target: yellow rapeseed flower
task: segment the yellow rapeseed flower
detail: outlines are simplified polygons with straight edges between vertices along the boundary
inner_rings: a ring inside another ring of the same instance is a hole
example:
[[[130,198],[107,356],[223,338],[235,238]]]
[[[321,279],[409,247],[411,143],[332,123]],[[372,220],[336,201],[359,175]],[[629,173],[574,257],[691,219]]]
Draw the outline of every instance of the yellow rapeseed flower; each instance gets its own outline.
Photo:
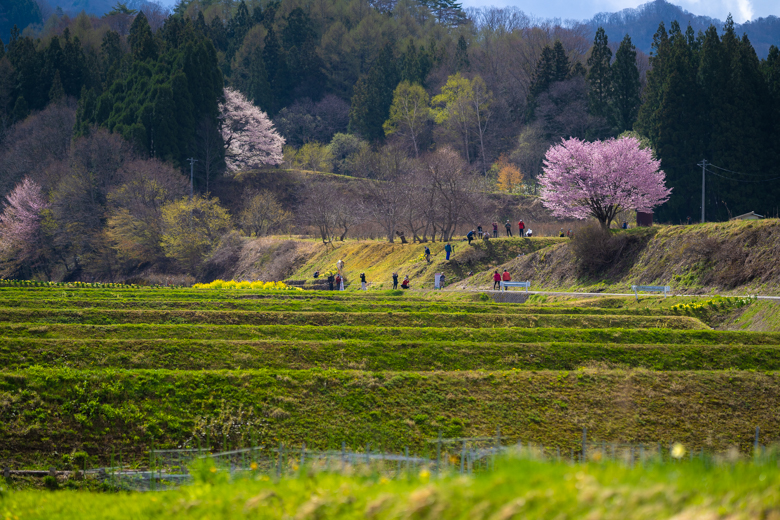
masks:
[[[686,451],[684,446],[680,443],[675,443],[671,450],[671,456],[677,459],[680,459],[685,455]]]

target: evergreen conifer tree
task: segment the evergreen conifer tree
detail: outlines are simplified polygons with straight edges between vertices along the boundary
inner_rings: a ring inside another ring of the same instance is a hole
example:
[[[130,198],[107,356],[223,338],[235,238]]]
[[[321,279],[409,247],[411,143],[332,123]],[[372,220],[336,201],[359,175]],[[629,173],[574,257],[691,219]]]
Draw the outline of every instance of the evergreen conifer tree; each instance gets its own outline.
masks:
[[[611,67],[610,116],[611,122],[616,134],[632,129],[641,104],[640,91],[641,87],[639,71],[636,62],[636,50],[629,35],[625,35],[618,49],[615,60]]]
[[[653,46],[655,54],[651,59],[652,69],[648,74],[646,93],[647,102],[641,108],[637,128],[641,134],[648,137],[662,161],[667,175],[667,186],[674,188],[670,200],[656,211],[660,221],[680,222],[687,217],[697,215],[700,207],[701,174],[694,166],[701,158],[703,142],[701,118],[701,95],[696,81],[697,69],[693,53],[677,22],[673,22],[668,35],[662,22],[655,35]]]
[[[153,60],[157,59],[157,46],[147,20],[143,12],[140,12],[135,18],[130,28],[127,40],[130,47],[133,58],[140,61]]]
[[[269,116],[274,116],[285,104],[290,95],[290,81],[286,55],[279,42],[272,25],[264,38],[263,59],[271,92],[271,101],[267,107],[263,107],[267,112]]]
[[[462,34],[458,40],[455,54],[454,59],[455,72],[465,71],[470,68],[470,62],[468,56],[468,46],[464,36]]]
[[[273,104],[273,98],[262,54],[262,49],[258,46],[253,50],[249,73],[248,98],[257,106],[264,110]]]
[[[16,101],[13,108],[12,114],[12,121],[17,122],[24,120],[29,114],[29,108],[27,102],[23,96],[19,96]]]
[[[557,82],[564,81],[569,77],[570,71],[570,62],[565,50],[560,40],[556,40],[553,47],[553,71],[552,82]]]
[[[49,92],[49,99],[50,103],[58,103],[62,101],[65,97],[65,93],[62,82],[60,76],[60,71],[56,69],[55,73],[51,88]]]
[[[360,78],[355,86],[350,109],[350,129],[371,140],[381,139],[384,135],[383,124],[388,119],[394,91],[399,82],[399,73],[393,54],[392,46],[387,44],[367,75]]]
[[[549,46],[545,46],[537,63],[536,67],[530,88],[530,92],[531,96],[535,97],[548,89],[550,84],[554,81],[555,73],[555,66],[553,50]]]
[[[76,116],[76,122],[74,126],[74,136],[79,136],[88,135],[90,127],[90,122],[94,121],[97,102],[97,97],[94,88],[87,89],[84,85],[80,94]]]
[[[588,98],[589,110],[592,115],[599,116],[607,116],[609,101],[612,85],[611,70],[610,66],[612,53],[608,45],[608,38],[602,26],[598,28],[590,55],[587,61],[589,69],[587,77],[588,83]]]

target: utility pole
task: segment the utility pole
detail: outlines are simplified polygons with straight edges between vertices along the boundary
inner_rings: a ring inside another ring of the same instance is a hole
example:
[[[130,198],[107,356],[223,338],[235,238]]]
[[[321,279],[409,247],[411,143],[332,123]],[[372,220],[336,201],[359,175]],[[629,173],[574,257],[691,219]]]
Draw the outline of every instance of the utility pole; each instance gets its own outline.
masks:
[[[705,223],[705,174],[707,162],[705,158],[697,165],[702,167],[702,183],[701,206],[701,223]]]
[[[192,204],[193,200],[194,182],[194,164],[198,160],[192,157],[188,159],[191,166],[191,172],[190,195],[190,208],[191,208],[189,221],[190,229],[192,229],[192,217],[193,211]]]
[[[193,197],[194,174],[194,163],[198,160],[192,157],[187,160],[190,162],[191,166],[191,174],[190,197],[190,201],[192,201]]]

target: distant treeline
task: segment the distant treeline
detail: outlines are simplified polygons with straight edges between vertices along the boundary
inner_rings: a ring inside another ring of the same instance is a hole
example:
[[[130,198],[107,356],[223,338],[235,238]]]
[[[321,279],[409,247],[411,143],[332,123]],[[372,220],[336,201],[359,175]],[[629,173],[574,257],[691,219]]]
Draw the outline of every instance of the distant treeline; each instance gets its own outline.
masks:
[[[471,170],[502,190],[533,193],[547,148],[562,138],[604,139],[635,130],[657,153],[673,190],[671,201],[657,210],[659,220],[676,223],[700,214],[701,159],[711,162],[705,202],[709,218],[718,219],[745,212],[773,213],[777,204],[780,143],[780,51],[774,46],[761,61],[747,37],[739,37],[730,18],[719,33],[714,26],[701,33],[674,23],[656,30],[651,58],[636,49],[630,37],[612,43],[601,29],[593,41],[589,27],[538,23],[517,10],[491,8],[465,11],[451,0],[336,0],[327,2],[182,0],[171,14],[147,4],[140,13],[120,3],[103,17],[51,15],[36,38],[12,28],[10,41],[0,44],[0,194],[3,198],[27,176],[36,181],[50,200],[67,199],[64,167],[71,171],[87,159],[67,159],[84,143],[106,139],[98,127],[124,140],[105,150],[131,150],[134,158],[164,162],[189,174],[189,157],[195,158],[195,189],[220,191],[215,172],[224,171],[224,144],[219,109],[225,85],[238,90],[270,116],[287,142],[285,165],[367,177],[409,174],[385,157],[421,157],[446,147],[459,153]],[[105,198],[113,179],[92,179],[100,196]],[[116,172],[118,168],[87,165],[86,170]],[[26,6],[33,17],[36,4],[13,0],[12,5]],[[418,120],[409,115],[409,102],[420,109]]]

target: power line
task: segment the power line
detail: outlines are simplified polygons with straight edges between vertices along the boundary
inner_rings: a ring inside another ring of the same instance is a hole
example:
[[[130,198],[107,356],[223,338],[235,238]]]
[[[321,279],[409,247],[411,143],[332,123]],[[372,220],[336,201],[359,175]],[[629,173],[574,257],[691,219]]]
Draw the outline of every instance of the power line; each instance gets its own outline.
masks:
[[[723,171],[738,175],[760,177],[768,175],[776,175],[773,173],[767,174],[763,174],[745,173],[737,172],[724,168],[715,165],[711,163],[707,163],[709,164],[707,165]],[[709,172],[712,173],[714,172]]]
[[[707,172],[718,177],[728,180],[741,183],[758,183],[767,182],[780,179],[780,176],[766,179],[750,180],[741,179],[737,179],[721,175],[721,174],[712,171],[708,169],[706,169]],[[712,166],[709,163],[708,166]]]

